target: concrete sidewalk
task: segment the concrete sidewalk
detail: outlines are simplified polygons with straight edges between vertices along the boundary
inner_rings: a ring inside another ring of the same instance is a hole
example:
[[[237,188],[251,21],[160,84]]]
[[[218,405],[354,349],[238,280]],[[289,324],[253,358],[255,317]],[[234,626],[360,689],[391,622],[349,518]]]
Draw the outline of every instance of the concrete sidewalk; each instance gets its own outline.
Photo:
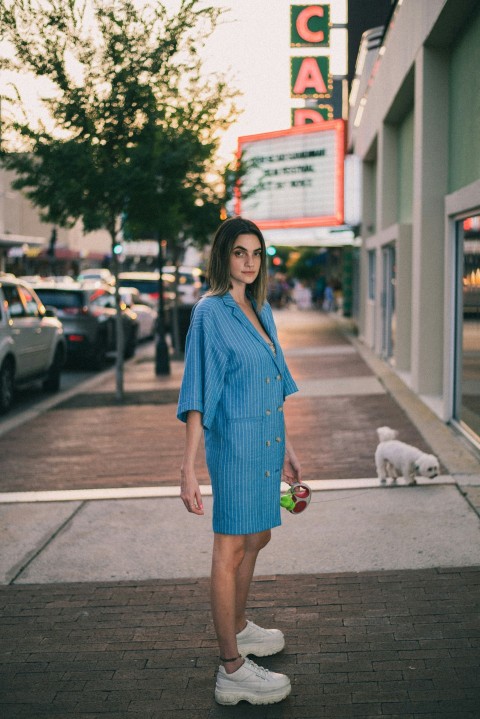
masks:
[[[474,598],[478,596],[480,473],[478,458],[459,436],[441,423],[389,370],[347,333],[345,322],[318,313],[291,311],[275,313],[282,346],[301,391],[286,402],[286,422],[315,497],[306,513],[297,517],[284,513],[284,523],[260,558],[251,604],[253,620],[281,625],[287,633],[287,650],[264,665],[287,671],[294,680],[292,696],[279,706],[222,708],[214,704],[212,684],[216,661],[214,636],[208,612],[207,577],[211,544],[209,480],[199,456],[198,472],[204,491],[207,517],[200,519],[187,514],[178,499],[178,476],[184,432],[174,413],[183,364],[174,361],[170,378],[154,377],[152,348],[147,346],[125,368],[125,403],[115,403],[113,370],[44,405],[42,412],[0,423],[0,520],[2,531],[0,573],[2,613],[4,692],[0,697],[1,717],[224,717],[237,717],[477,716],[479,653]],[[399,430],[402,439],[440,456],[443,476],[415,487],[380,487],[374,475],[375,427],[387,424]]]

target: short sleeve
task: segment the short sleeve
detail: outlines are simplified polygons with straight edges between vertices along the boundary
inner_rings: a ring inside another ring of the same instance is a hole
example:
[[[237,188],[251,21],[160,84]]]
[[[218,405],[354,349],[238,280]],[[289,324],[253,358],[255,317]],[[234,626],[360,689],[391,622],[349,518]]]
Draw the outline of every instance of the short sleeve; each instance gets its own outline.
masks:
[[[212,315],[211,309],[205,301],[201,301],[194,309],[186,341],[184,374],[182,382],[177,410],[177,418],[186,423],[188,412],[194,410],[202,413],[202,423],[205,428],[209,429],[214,419],[218,403],[222,395],[227,358],[220,336]]]
[[[285,363],[284,367],[283,376],[283,388],[284,400],[288,396],[296,392],[298,392],[298,388],[290,372],[286,363]]]

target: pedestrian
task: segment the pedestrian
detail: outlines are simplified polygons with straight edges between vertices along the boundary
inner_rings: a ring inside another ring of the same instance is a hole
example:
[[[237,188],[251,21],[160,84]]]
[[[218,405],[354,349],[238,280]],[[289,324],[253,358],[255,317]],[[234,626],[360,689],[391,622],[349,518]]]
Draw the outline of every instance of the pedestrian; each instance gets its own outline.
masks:
[[[239,216],[223,221],[215,236],[210,256],[208,274],[210,289],[194,308],[186,343],[185,366],[178,407],[178,418],[186,423],[185,451],[181,471],[181,497],[188,511],[198,515],[204,514],[201,492],[195,473],[194,464],[202,432],[205,439],[206,460],[213,491],[213,525],[214,537],[211,576],[211,608],[219,647],[220,663],[216,679],[215,698],[219,704],[232,705],[243,699],[253,704],[275,703],[287,697],[292,687],[287,676],[266,670],[246,657],[272,655],[283,649],[285,641],[280,629],[263,629],[246,618],[246,603],[258,553],[269,542],[272,528],[281,524],[280,509],[280,480],[291,484],[301,480],[301,469],[284,425],[283,406],[285,397],[297,390],[279,345],[271,308],[266,301],[267,281],[266,247],[262,233],[254,223]]]
[[[324,298],[323,302],[322,309],[327,312],[331,312],[335,311],[335,297],[332,285],[333,284],[329,282],[326,287],[324,293]]]

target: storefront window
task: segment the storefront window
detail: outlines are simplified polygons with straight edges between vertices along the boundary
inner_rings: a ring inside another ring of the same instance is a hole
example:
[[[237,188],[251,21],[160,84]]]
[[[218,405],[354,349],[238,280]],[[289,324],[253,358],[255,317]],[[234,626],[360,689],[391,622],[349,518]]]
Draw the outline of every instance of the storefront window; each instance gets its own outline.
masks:
[[[369,300],[375,300],[376,292],[376,251],[371,249],[368,253],[368,294]]]
[[[458,251],[458,277],[456,377],[456,419],[470,432],[480,439],[480,214],[468,218],[457,223]]]
[[[382,251],[383,257],[383,280],[382,303],[382,356],[394,365],[394,353],[396,334],[396,300],[395,296],[396,276],[396,255],[395,246],[393,244],[384,246]]]

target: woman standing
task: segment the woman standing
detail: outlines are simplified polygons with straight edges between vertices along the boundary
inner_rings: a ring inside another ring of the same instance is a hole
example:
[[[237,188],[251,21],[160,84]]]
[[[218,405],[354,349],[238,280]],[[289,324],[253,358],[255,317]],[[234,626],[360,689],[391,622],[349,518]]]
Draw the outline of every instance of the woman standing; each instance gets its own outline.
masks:
[[[284,398],[297,390],[281,351],[270,306],[266,303],[267,279],[266,250],[263,235],[254,223],[238,216],[225,221],[216,233],[211,252],[208,274],[210,290],[194,309],[186,345],[185,368],[178,406],[178,418],[186,423],[186,442],[181,474],[181,497],[188,511],[198,515],[204,515],[202,498],[193,466],[202,432],[205,438],[206,459],[213,490],[213,522],[214,538],[211,579],[211,600],[213,619],[220,650],[220,662],[214,695],[219,704],[235,704],[244,699],[254,704],[274,703],[287,697],[292,687],[287,676],[268,671],[245,657],[249,654],[264,656],[274,654],[284,648],[284,636],[279,629],[264,629],[247,620],[245,614],[248,593],[258,553],[270,540],[271,528],[280,525],[280,481],[291,484],[301,480],[300,466],[285,430],[283,408]]]

